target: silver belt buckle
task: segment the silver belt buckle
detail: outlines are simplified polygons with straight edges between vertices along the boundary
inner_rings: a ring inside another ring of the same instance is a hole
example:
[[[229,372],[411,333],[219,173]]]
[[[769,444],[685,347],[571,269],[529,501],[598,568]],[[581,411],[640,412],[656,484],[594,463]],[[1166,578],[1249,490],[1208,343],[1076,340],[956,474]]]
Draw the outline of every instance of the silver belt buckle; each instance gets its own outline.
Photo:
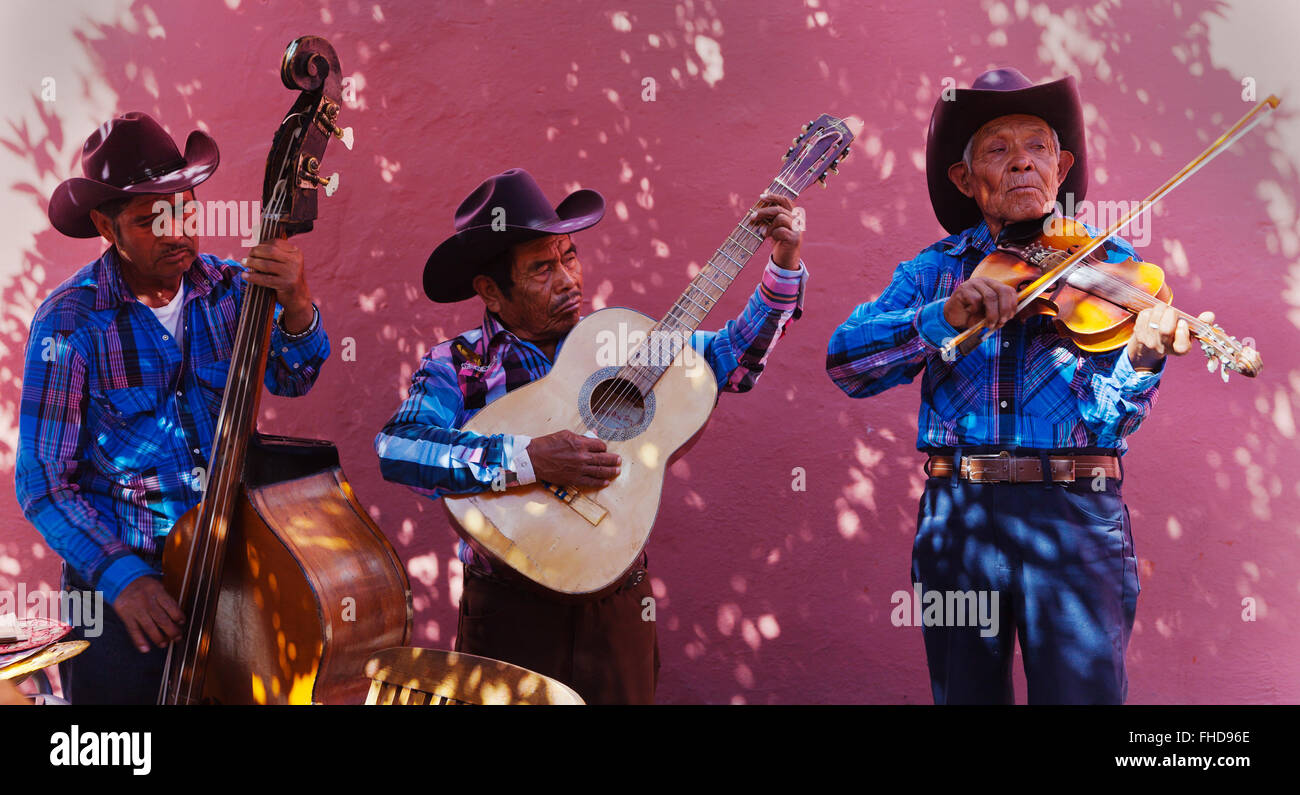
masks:
[[[986,471],[997,475],[997,467],[982,467],[977,479],[973,465],[968,471],[967,481],[975,483],[1000,482],[1016,482],[1016,474],[1012,465],[1010,453],[1004,450],[997,454],[983,454],[963,456],[963,460],[968,460],[972,462],[1001,462],[1001,471],[1002,477],[985,477]]]

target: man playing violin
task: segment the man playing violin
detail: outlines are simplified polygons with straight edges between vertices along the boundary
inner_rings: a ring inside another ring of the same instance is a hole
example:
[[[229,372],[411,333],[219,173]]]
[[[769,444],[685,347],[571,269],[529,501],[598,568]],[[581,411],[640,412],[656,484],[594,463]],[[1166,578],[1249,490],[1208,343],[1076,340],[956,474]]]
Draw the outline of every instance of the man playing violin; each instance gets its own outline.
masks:
[[[1124,656],[1134,619],[1139,585],[1128,514],[1121,494],[1124,441],[1151,411],[1166,354],[1182,355],[1191,349],[1188,324],[1163,304],[1140,312],[1128,346],[1110,353],[1088,354],[1060,335],[1050,318],[1038,314],[1017,319],[1017,290],[1003,282],[971,274],[1009,225],[1044,222],[1060,202],[1071,207],[1085,196],[1088,178],[1082,109],[1073,78],[1035,85],[1013,68],[988,71],[951,99],[935,103],[927,144],[927,175],[932,206],[949,235],[900,265],[878,299],[858,306],[830,339],[826,366],[831,379],[851,397],[864,398],[922,375],[918,448],[929,455],[912,558],[912,580],[926,593],[983,592],[999,593],[996,633],[979,626],[925,626],[922,630],[935,703],[1014,703],[1011,672],[1014,636],[1019,633],[1030,703],[1122,703],[1128,693]],[[966,356],[941,354],[944,344],[981,322],[993,333]],[[1129,243],[1112,237],[1103,248],[1107,261],[1137,258]]]
[[[530,174],[514,168],[483,182],[455,211],[455,233],[435,249],[424,269],[426,295],[438,304],[480,297],[486,309],[480,326],[433,346],[412,378],[408,396],[374,441],[384,477],[432,498],[489,490],[495,481],[511,488],[541,480],[597,490],[619,476],[621,461],[602,441],[565,430],[533,438],[519,434],[479,434],[459,429],[487,404],[549,373],[566,337],[580,319],[583,300],[583,270],[572,234],[596,224],[604,214],[605,200],[594,190],[577,190],[553,208]],[[652,595],[644,554],[614,594],[578,604],[555,601],[521,585],[522,576],[485,558],[462,541],[458,553],[465,572],[456,645],[458,651],[504,660],[566,682],[589,703],[652,703],[660,664],[654,620],[645,620],[645,599]],[[798,255],[801,240],[789,198],[764,194],[774,205],[754,212],[775,245],[761,281],[741,316],[716,332],[695,332],[690,341],[712,368],[720,392],[747,392],[762,372],[770,352],[790,322],[800,315],[806,271]]]
[[[279,304],[264,383],[274,394],[298,397],[312,388],[330,347],[306,283],[301,251],[282,239],[256,245],[243,264],[197,252],[198,242],[169,211],[179,194],[187,213],[196,211],[193,189],[213,174],[220,158],[214,139],[199,130],[189,134],[183,155],[157,121],[143,113],[129,112],[101,126],[86,141],[81,159],[85,178],[68,179],[53,192],[47,212],[54,227],[71,238],[103,237],[107,250],[54,290],[34,315],[27,348],[20,411],[16,490],[23,512],[65,562],[63,589],[78,600],[99,592],[112,607],[86,651],[60,666],[64,695],[74,703],[155,703],[168,643],[177,638],[185,616],[160,581],[162,543],[177,518],[200,501],[242,300],[249,283],[274,289]]]

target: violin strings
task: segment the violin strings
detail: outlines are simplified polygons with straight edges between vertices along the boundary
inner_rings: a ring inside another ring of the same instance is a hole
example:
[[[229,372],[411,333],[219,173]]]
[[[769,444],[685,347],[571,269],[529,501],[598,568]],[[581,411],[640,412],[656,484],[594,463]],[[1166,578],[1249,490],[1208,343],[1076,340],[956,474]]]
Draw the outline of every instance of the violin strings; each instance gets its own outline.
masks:
[[[1093,265],[1094,260],[1086,258],[1079,263],[1080,270],[1086,271],[1095,276],[1109,288],[1114,291],[1112,295],[1128,303],[1124,308],[1131,310],[1135,306],[1145,309],[1161,306],[1171,309],[1188,322],[1190,328],[1198,332],[1198,336],[1210,334],[1212,330],[1210,324],[1179,309]],[[1064,258],[1060,255],[1050,255],[1058,263]],[[1085,292],[1092,292],[1080,287],[1074,287]],[[1069,277],[1065,276],[1065,283],[1069,285]],[[1098,296],[1104,299],[1110,296]]]

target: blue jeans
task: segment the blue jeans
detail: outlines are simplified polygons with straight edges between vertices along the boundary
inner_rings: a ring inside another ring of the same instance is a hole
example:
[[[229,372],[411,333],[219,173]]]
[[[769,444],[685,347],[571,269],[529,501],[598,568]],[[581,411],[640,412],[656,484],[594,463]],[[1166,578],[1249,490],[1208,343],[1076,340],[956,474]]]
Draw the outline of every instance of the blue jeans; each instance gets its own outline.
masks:
[[[912,580],[925,592],[997,591],[997,633],[984,635],[980,626],[923,626],[923,635],[935,704],[1014,703],[1011,672],[1014,634],[1018,632],[1030,703],[1123,703],[1128,693],[1124,656],[1135,616],[1139,586],[1129,518],[1117,480],[1108,479],[1103,490],[1094,492],[1090,479],[1066,484],[1020,483],[973,483],[956,479],[930,477],[921,499],[912,562]]]
[[[156,704],[167,650],[150,645],[150,652],[142,653],[136,648],[125,626],[113,608],[105,602],[99,636],[91,638],[83,636],[83,628],[75,626],[67,640],[84,639],[91,643],[84,652],[58,665],[64,698],[72,704]],[[90,587],[82,581],[65,565],[62,587],[71,594],[81,597],[77,592],[91,592]]]

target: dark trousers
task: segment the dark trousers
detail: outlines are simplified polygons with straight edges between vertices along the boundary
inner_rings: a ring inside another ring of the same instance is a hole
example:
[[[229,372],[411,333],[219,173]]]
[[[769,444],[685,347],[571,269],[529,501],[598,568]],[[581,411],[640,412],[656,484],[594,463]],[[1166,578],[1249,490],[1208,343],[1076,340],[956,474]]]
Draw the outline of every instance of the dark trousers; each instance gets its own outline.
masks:
[[[921,498],[911,577],[926,592],[998,591],[998,633],[985,637],[978,626],[929,626],[922,629],[935,704],[1012,703],[1013,638],[1018,632],[1030,703],[1122,703],[1128,694],[1124,657],[1134,620],[1139,586],[1129,518],[1117,481],[1109,480],[1099,492],[1088,479],[1069,484],[1016,483],[978,483],[930,477]]]
[[[90,645],[84,652],[60,664],[59,670],[64,698],[73,704],[156,704],[167,650],[151,646],[148,653],[139,652],[115,610],[105,601],[97,638],[87,636],[85,627],[75,625],[67,640],[87,639]],[[64,565],[62,588],[77,599],[93,598],[93,590]]]
[[[655,620],[645,620],[653,615],[652,591],[648,575],[600,600],[577,603],[560,603],[515,583],[467,567],[460,604],[456,650],[512,663],[561,681],[573,689],[589,704],[652,704],[660,665]]]

